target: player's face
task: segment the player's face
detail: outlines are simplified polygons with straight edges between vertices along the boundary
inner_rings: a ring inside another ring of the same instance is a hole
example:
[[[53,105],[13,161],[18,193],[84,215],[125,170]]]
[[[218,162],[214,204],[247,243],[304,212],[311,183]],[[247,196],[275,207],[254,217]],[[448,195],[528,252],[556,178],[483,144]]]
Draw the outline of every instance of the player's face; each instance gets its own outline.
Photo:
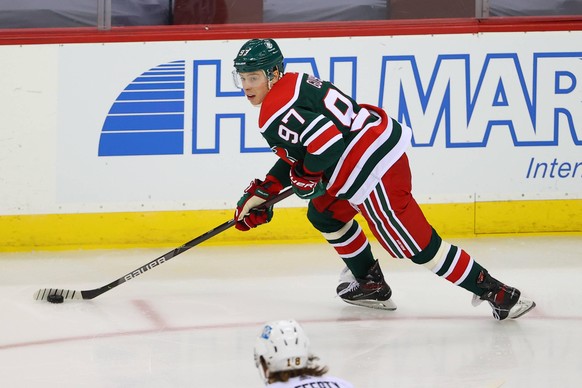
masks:
[[[256,72],[243,73],[239,73],[240,80],[242,84],[242,88],[247,98],[251,104],[257,106],[261,104],[269,91],[268,79],[263,71],[254,71]]]

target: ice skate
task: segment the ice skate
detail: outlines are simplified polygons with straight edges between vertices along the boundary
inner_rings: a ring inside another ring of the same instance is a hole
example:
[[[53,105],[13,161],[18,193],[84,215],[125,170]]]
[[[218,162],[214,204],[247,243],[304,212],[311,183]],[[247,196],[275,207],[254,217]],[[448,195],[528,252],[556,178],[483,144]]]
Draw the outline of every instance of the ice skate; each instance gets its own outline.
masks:
[[[483,270],[479,275],[477,282],[478,286],[485,290],[481,296],[474,295],[472,303],[475,307],[485,300],[492,306],[494,319],[503,320],[507,318],[514,319],[519,317],[528,312],[536,306],[535,302],[527,298],[523,297],[518,289],[510,287],[500,282],[489,275],[487,271]]]
[[[370,308],[388,310],[396,310],[396,304],[390,299],[392,294],[391,289],[386,283],[377,260],[364,278],[355,278],[349,269],[345,268],[340,277],[340,283],[337,288],[337,293],[346,303]]]

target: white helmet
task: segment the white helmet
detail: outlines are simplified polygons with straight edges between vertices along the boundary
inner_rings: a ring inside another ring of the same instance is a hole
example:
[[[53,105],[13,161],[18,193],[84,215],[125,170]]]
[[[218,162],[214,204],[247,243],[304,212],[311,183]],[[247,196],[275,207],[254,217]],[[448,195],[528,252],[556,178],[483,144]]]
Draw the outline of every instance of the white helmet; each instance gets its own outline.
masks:
[[[257,338],[254,349],[255,364],[259,371],[263,380],[267,380],[260,361],[261,357],[263,357],[267,365],[269,372],[276,372],[290,370],[302,369],[307,367],[309,362],[309,340],[301,326],[294,320],[282,320],[278,321],[267,322],[264,326],[261,335]]]

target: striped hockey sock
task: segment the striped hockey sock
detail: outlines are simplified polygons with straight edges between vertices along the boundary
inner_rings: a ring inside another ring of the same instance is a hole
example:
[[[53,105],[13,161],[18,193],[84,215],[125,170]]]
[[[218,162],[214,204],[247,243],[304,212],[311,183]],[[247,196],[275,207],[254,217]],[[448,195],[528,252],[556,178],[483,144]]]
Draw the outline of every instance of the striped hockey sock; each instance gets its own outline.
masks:
[[[375,264],[375,260],[372,254],[371,247],[367,238],[359,225],[356,221],[352,220],[336,232],[328,233],[322,233],[325,239],[331,244],[338,254],[346,264],[356,278],[361,278],[365,276],[370,268]]]
[[[460,248],[445,241],[442,241],[436,254],[429,262],[422,264],[437,275],[475,294],[480,295],[483,291],[477,284],[477,278],[483,267],[472,258],[467,252]]]

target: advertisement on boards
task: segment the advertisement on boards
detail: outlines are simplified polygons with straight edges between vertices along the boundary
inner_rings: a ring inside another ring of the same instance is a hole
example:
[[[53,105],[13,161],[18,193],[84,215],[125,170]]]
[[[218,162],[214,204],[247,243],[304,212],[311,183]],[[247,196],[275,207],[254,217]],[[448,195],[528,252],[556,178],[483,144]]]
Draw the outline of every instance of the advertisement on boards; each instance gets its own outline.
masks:
[[[306,72],[331,81],[360,102],[381,106],[393,117],[413,128],[413,144],[409,152],[413,174],[413,191],[420,203],[454,203],[459,202],[582,198],[582,53],[578,43],[582,37],[576,32],[458,34],[454,35],[277,39],[286,60],[286,72]],[[232,83],[232,61],[244,40],[226,41],[201,41],[92,44],[71,44],[58,47],[58,87],[56,195],[61,211],[121,211],[201,209],[230,209],[252,178],[262,178],[276,159],[260,136],[257,125],[258,112]],[[293,198],[288,206],[304,206],[304,202]]]

